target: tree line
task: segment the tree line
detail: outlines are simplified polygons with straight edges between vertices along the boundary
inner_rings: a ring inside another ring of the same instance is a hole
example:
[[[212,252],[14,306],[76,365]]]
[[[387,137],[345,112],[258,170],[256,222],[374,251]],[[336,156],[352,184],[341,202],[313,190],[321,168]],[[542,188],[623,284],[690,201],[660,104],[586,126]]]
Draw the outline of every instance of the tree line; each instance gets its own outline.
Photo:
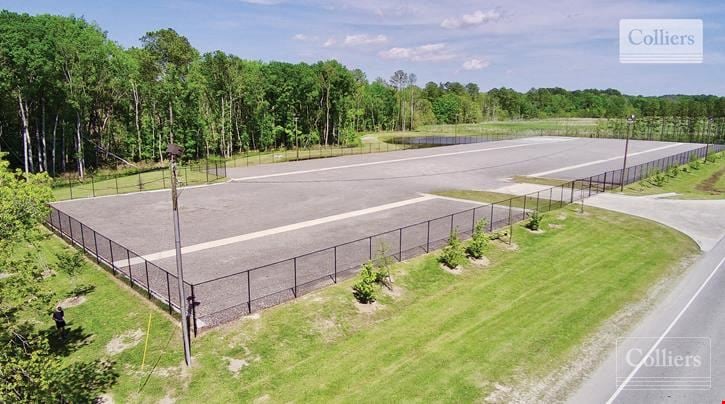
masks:
[[[164,161],[166,146],[170,141],[184,146],[187,159],[216,155],[228,157],[237,152],[274,148],[357,143],[362,131],[409,130],[433,123],[469,123],[493,120],[567,117],[621,118],[631,113],[657,117],[673,116],[699,118],[725,116],[725,97],[712,96],[674,96],[646,97],[625,95],[614,89],[570,91],[559,88],[541,88],[522,93],[504,87],[483,92],[476,83],[430,82],[418,87],[416,74],[397,70],[389,79],[377,78],[371,82],[360,69],[351,69],[332,59],[311,64],[248,60],[220,51],[199,53],[184,36],[171,29],[152,30],[141,38],[138,46],[125,48],[108,38],[101,27],[77,17],[20,14],[2,10],[0,20],[0,151],[8,152],[11,163],[29,172],[48,172],[52,175],[75,169],[82,177],[88,167],[94,168],[120,161]]]

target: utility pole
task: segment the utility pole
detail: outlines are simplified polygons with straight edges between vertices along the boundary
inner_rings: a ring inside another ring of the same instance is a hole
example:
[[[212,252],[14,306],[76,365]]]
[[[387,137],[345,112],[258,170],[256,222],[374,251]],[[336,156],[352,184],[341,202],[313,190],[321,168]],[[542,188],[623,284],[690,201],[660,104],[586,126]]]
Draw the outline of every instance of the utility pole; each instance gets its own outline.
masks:
[[[189,316],[184,287],[182,259],[181,250],[180,227],[180,223],[178,207],[178,201],[177,184],[178,180],[177,173],[177,160],[183,153],[183,148],[172,143],[166,148],[170,158],[171,177],[172,204],[174,227],[176,258],[178,291],[179,295],[179,307],[182,326],[182,333],[185,361],[187,366],[191,366],[190,339],[189,326],[188,322]],[[169,301],[171,300],[169,295]]]
[[[623,192],[624,182],[625,182],[624,178],[627,161],[628,148],[628,144],[630,136],[630,131],[633,130],[633,126],[636,120],[635,114],[633,114],[627,118],[628,129],[626,135],[624,158],[623,167],[621,175],[621,188],[620,192]]]

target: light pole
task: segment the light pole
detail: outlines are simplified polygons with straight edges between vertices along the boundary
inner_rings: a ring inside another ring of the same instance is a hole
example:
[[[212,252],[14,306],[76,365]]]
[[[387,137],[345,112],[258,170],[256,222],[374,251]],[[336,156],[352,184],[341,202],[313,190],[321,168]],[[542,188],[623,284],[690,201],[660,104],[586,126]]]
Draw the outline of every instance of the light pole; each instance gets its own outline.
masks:
[[[177,159],[182,156],[183,152],[182,147],[172,143],[168,145],[167,149],[170,159],[171,176],[172,203],[175,241],[177,275],[177,279],[179,298],[179,305],[182,327],[182,333],[185,361],[187,366],[191,366],[190,337],[188,320],[189,316],[184,287],[180,232],[180,223],[178,207],[177,178]],[[171,304],[171,298],[169,295],[169,304]]]
[[[633,114],[627,118],[628,129],[626,133],[625,149],[624,156],[623,167],[621,175],[621,187],[620,192],[623,192],[624,182],[625,182],[624,177],[627,163],[628,145],[630,135],[630,131],[633,130],[633,126],[636,120],[636,116]]]

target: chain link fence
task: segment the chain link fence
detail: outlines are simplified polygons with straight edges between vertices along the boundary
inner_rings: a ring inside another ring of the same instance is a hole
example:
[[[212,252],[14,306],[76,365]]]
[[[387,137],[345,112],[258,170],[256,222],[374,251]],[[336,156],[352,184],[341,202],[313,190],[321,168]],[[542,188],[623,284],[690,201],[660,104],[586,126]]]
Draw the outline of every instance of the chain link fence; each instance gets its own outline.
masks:
[[[172,186],[168,167],[145,169],[123,174],[99,175],[87,175],[83,177],[75,176],[67,176],[55,178],[52,186],[54,195],[56,200],[64,200],[130,193],[134,192],[163,189],[168,189]],[[226,177],[226,165],[224,161],[217,161],[205,160],[191,163],[178,167],[180,180],[182,186],[213,183]]]
[[[599,193],[639,181],[668,168],[689,163],[693,159],[724,150],[725,145],[711,145],[618,170],[613,170],[586,178],[574,180],[540,191],[507,199],[409,225],[244,271],[194,284],[184,283],[191,304],[190,315],[193,329],[218,325],[264,308],[276,305],[353,276],[362,264],[372,259],[384,257],[402,261],[437,249],[445,245],[451,233],[456,232],[463,238],[469,238],[477,222],[485,218],[489,232],[499,231],[527,218],[531,212],[545,213]],[[132,287],[150,299],[155,299],[167,306],[169,311],[179,311],[178,285],[176,276],[97,232],[52,206],[47,224],[54,232],[82,249],[114,274],[127,280]]]

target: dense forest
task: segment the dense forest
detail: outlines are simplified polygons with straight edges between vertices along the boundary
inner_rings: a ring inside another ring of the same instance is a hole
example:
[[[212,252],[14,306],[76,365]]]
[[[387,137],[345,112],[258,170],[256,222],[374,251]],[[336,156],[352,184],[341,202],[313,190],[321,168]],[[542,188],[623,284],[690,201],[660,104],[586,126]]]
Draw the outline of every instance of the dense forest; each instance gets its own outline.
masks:
[[[614,89],[570,91],[559,88],[541,88],[522,93],[504,87],[483,92],[475,83],[446,82],[418,84],[415,74],[397,70],[388,78],[369,80],[361,70],[348,68],[333,60],[298,64],[249,60],[219,51],[200,54],[184,36],[171,29],[152,31],[140,38],[139,47],[124,48],[107,37],[101,28],[80,18],[45,15],[33,16],[5,11],[0,12],[0,151],[8,153],[11,163],[28,171],[55,174],[75,169],[82,177],[87,167],[98,167],[110,161],[163,160],[167,142],[183,144],[188,158],[199,158],[211,155],[229,156],[236,152],[284,146],[356,143],[361,131],[406,130],[433,123],[468,123],[492,120],[567,117],[621,118],[631,113],[652,117],[704,118],[725,116],[725,96],[674,96],[646,97],[625,95]]]

